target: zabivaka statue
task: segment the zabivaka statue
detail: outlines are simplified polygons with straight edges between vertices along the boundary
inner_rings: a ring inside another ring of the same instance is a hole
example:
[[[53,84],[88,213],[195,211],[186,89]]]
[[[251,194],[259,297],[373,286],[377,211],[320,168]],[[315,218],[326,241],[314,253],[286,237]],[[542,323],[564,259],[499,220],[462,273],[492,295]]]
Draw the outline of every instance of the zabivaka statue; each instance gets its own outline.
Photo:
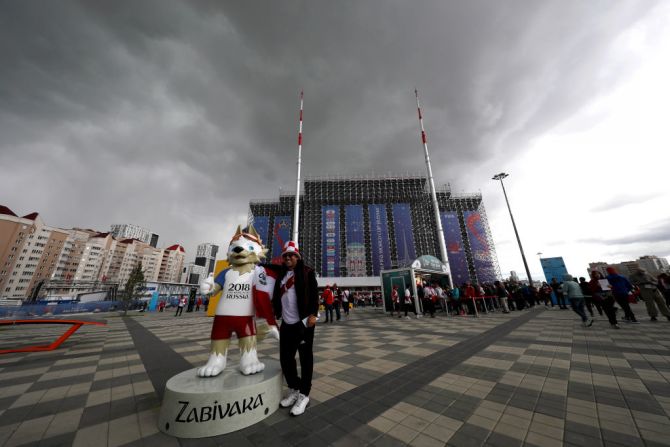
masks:
[[[199,377],[212,377],[221,373],[225,368],[231,335],[235,333],[237,337],[241,356],[239,368],[245,376],[263,371],[265,366],[257,357],[257,335],[260,341],[268,334],[279,340],[279,334],[274,316],[270,298],[275,282],[275,274],[258,265],[265,256],[266,251],[255,229],[250,225],[248,232],[243,232],[239,226],[228,247],[227,256],[230,267],[220,273],[214,278],[212,274],[200,284],[200,293],[207,295],[222,291],[221,297],[216,306],[214,321],[211,334],[211,351],[209,359],[203,367],[198,368],[197,373]]]

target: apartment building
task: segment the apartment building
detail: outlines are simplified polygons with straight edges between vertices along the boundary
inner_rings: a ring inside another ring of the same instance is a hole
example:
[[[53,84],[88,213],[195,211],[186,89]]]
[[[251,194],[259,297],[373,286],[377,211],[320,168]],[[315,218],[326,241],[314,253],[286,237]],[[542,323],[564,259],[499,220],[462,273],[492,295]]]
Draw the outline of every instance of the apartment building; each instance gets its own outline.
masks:
[[[181,245],[175,244],[165,249],[161,263],[158,281],[165,282],[171,282],[178,283],[181,278],[182,271],[185,255],[185,250]]]
[[[68,235],[67,231],[47,226],[36,212],[20,217],[7,207],[0,205],[0,296],[12,299],[22,299],[28,297],[40,281],[50,278],[57,268],[60,255]]]

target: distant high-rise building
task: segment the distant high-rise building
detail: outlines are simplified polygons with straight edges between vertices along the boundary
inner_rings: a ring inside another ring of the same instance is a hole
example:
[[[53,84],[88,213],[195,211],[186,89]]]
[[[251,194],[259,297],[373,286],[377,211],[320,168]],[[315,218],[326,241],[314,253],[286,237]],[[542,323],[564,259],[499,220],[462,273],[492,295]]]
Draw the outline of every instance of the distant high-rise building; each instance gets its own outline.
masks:
[[[209,243],[203,243],[198,245],[196,253],[195,261],[195,265],[205,267],[207,274],[212,273],[214,270],[217,255],[219,247],[216,245]]]
[[[648,271],[650,274],[655,275],[662,272],[668,271],[669,267],[668,259],[664,258],[660,258],[654,255],[646,255],[640,257],[637,262],[640,267]]]
[[[158,234],[152,233],[150,237],[150,240],[149,245],[155,248],[157,247],[159,236]]]
[[[149,244],[151,240],[152,233],[148,230],[144,228],[137,225],[131,224],[112,224],[111,227],[110,233],[114,238],[119,240],[124,239],[136,239],[143,242]],[[158,237],[156,236],[156,242]]]

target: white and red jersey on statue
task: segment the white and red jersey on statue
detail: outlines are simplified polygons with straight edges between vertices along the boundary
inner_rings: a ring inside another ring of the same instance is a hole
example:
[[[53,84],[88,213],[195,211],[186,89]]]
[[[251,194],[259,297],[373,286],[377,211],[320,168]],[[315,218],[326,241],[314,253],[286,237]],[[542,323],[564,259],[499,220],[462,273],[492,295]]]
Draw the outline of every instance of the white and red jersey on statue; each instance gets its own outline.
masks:
[[[215,311],[215,315],[224,316],[256,316],[260,318],[265,318],[270,325],[276,325],[272,309],[271,298],[276,279],[276,273],[257,265],[253,271],[241,274],[233,269],[227,269],[218,274],[214,281],[222,287],[222,294]]]

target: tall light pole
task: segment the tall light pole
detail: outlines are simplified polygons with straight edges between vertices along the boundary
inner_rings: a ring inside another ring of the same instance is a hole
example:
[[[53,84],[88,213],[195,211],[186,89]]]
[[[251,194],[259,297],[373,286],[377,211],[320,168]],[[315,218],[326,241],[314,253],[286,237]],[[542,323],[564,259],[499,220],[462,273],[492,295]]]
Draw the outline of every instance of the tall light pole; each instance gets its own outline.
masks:
[[[499,180],[501,184],[506,202],[515,233],[524,265],[528,280],[529,286],[533,286],[533,282],[525,256],[522,245],[515,222],[512,213],[511,208],[507,196],[503,181],[503,179],[510,175],[506,173],[500,173],[491,178],[494,180]]]

